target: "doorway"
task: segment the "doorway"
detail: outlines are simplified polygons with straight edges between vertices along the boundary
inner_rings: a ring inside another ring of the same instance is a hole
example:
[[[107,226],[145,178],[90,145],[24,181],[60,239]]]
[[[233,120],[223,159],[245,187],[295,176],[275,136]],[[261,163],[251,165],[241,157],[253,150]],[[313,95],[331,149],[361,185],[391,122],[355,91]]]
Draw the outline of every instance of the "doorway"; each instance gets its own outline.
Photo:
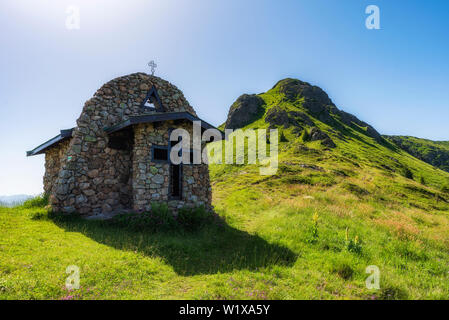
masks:
[[[170,165],[170,198],[172,199],[181,200],[182,196],[182,164],[177,165],[171,164]]]

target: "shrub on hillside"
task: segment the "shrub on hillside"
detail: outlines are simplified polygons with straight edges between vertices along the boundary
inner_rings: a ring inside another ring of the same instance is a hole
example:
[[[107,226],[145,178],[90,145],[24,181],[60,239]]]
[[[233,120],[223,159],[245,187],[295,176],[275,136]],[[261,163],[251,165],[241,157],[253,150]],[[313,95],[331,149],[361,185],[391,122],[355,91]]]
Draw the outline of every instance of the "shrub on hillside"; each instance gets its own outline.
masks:
[[[38,210],[36,211],[32,210],[34,211],[30,213],[29,216],[32,220],[43,220],[47,219],[50,215],[50,213],[46,210]]]
[[[422,185],[426,185],[426,182],[424,177],[422,175],[420,178],[420,182]]]
[[[349,237],[349,228],[346,228],[345,238],[345,242],[346,248],[349,252],[352,252],[357,254],[361,254],[362,250],[362,246],[361,241],[360,241],[358,236],[356,235],[353,239]]]
[[[309,229],[308,235],[306,241],[308,243],[313,244],[317,242],[319,237],[318,230],[318,226],[319,216],[317,212],[316,211],[312,217],[312,224]]]
[[[413,179],[413,174],[411,170],[407,167],[404,167],[402,171],[402,175],[406,178],[409,179]]]
[[[304,129],[300,137],[300,139],[302,142],[306,142],[310,140],[310,136],[308,130],[306,129]]]
[[[183,208],[179,210],[177,217],[177,221],[181,228],[185,230],[192,231],[196,230],[204,226],[204,225],[212,223],[214,220],[215,216],[211,213],[205,210],[204,207],[198,207],[196,208]]]
[[[128,228],[140,231],[147,230],[155,232],[160,231],[195,231],[214,221],[215,215],[207,211],[203,207],[193,208],[183,208],[176,214],[170,211],[167,205],[163,203],[152,203],[151,211],[140,213],[131,213],[121,214],[116,216],[107,222],[111,225]]]
[[[288,140],[285,136],[284,132],[282,131],[281,130],[279,141],[282,142],[288,142]]]
[[[23,203],[22,207],[27,208],[40,207],[44,207],[48,205],[48,195],[43,194],[34,198],[27,200]]]
[[[447,185],[443,185],[441,189],[442,192],[445,193],[449,194],[449,184],[445,184]]]
[[[154,204],[153,202],[151,211],[140,213],[130,213],[120,214],[114,217],[108,221],[109,224],[121,227],[129,228],[135,230],[168,231],[174,229],[175,225],[175,218],[173,214],[168,209],[167,205],[163,204]]]
[[[381,300],[404,300],[408,297],[407,293],[404,289],[394,286],[388,286],[381,288],[380,293],[378,298]]]
[[[339,277],[345,280],[350,280],[352,277],[354,273],[354,271],[352,267],[349,264],[345,263],[338,263],[332,268],[332,272],[336,273]]]
[[[355,184],[349,183],[345,183],[341,186],[343,186],[343,188],[356,195],[360,197],[365,196],[371,194],[367,190]]]

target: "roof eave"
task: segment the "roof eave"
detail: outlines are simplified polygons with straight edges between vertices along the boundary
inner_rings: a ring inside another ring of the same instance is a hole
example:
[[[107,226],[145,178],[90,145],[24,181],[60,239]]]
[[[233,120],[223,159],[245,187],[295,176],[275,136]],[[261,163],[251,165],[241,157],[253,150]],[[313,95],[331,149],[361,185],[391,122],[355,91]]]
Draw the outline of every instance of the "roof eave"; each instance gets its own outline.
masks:
[[[201,127],[205,129],[217,129],[222,133],[219,129],[204,121],[199,118],[194,116],[187,112],[175,112],[173,113],[161,113],[148,115],[134,116],[125,121],[110,127],[105,127],[104,131],[109,134],[123,129],[129,126],[141,123],[149,123],[165,121],[174,120],[178,120],[201,121]]]
[[[44,153],[47,149],[61,141],[65,140],[66,139],[71,138],[73,130],[73,129],[74,128],[70,129],[61,130],[59,135],[56,136],[47,141],[30,151],[26,152],[27,157],[37,155]]]

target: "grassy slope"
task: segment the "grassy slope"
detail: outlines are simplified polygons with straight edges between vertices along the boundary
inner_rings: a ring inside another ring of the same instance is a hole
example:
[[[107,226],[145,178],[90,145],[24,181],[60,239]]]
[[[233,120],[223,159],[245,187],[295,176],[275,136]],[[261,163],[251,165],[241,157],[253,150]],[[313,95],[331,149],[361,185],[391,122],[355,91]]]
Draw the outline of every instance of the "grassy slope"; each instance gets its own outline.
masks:
[[[37,207],[27,208],[20,207],[13,209],[0,207],[0,254],[0,299],[62,299],[75,295],[75,299],[204,299],[220,297],[227,298],[233,297],[240,298],[251,297],[250,290],[256,290],[261,285],[253,279],[253,270],[259,270],[256,277],[262,281],[264,289],[268,290],[268,282],[272,277],[268,273],[264,275],[262,270],[270,270],[270,265],[291,265],[296,257],[287,249],[269,243],[257,236],[226,226],[213,225],[193,234],[177,234],[173,233],[157,234],[130,231],[105,225],[104,223],[77,219],[51,220],[46,217],[46,209]],[[66,277],[65,270],[68,265],[78,265],[81,270],[81,289],[69,293],[64,287]]]
[[[324,150],[317,141],[304,143],[288,129],[282,129],[289,142],[281,143],[280,163],[278,173],[271,177],[260,176],[255,166],[234,167],[212,166],[216,209],[237,227],[259,235],[270,242],[287,246],[299,256],[293,268],[282,268],[285,297],[302,298],[339,298],[356,297],[365,298],[372,294],[376,297],[415,298],[445,298],[448,294],[448,251],[449,195],[440,190],[449,183],[449,174],[417,159],[388,143],[380,144],[360,131],[343,125],[343,136],[322,122],[314,119],[315,124],[321,129],[328,132],[337,145],[336,149]],[[381,291],[374,292],[364,289],[365,269],[369,265],[377,265],[381,271]],[[300,101],[294,104],[284,101],[275,89],[261,95],[267,103],[267,110],[274,106],[280,106],[288,110],[304,110]],[[358,236],[363,241],[361,254],[349,253],[345,245],[345,228],[349,228],[350,237]],[[319,240],[314,244],[309,244],[309,233],[315,211],[319,214]],[[262,118],[247,127],[267,127]],[[405,167],[412,172],[414,179],[404,178]],[[319,165],[323,170],[304,168],[304,164]]]
[[[435,141],[413,137],[407,136],[385,136],[385,138],[394,143],[416,157],[437,167],[441,169],[449,172],[449,141]]]
[[[345,127],[344,136],[328,132],[337,145],[336,149],[326,150],[317,142],[302,143],[289,129],[284,131],[289,142],[281,143],[279,170],[275,176],[260,176],[256,165],[211,165],[214,204],[218,213],[227,220],[224,226],[213,225],[193,234],[150,234],[109,227],[99,222],[70,219],[56,221],[45,218],[46,209],[36,206],[0,209],[0,299],[25,298],[61,299],[73,296],[77,299],[132,299],[178,299],[342,299],[447,298],[449,294],[449,195],[439,190],[449,181],[449,174],[433,167],[388,144],[382,145],[353,128]],[[81,289],[69,294],[64,288],[65,270],[68,265],[78,265],[81,269]],[[381,270],[380,291],[365,289],[365,267],[376,264]],[[269,107],[282,103],[285,108],[301,108],[300,102],[295,106],[280,101],[275,89],[262,95]],[[347,227],[351,240],[357,235],[362,245],[360,253],[349,251],[344,238]],[[310,233],[314,213],[318,214],[318,236],[314,242]],[[405,178],[402,173],[405,166],[411,170],[415,180]],[[248,127],[266,127],[262,118]],[[323,130],[330,129],[325,123],[315,122]],[[320,166],[321,170],[307,168],[303,164]],[[426,185],[419,183],[423,176]]]

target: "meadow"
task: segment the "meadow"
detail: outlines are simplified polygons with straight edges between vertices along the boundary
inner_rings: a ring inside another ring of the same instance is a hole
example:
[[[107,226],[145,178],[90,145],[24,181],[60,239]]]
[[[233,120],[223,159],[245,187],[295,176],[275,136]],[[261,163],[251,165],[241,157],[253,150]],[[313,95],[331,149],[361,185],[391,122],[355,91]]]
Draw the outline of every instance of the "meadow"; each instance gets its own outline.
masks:
[[[281,148],[279,169],[275,176],[260,176],[256,165],[212,165],[211,172],[215,210],[221,218],[219,223],[208,224],[197,231],[138,231],[102,222],[50,214],[44,199],[36,199],[14,208],[0,208],[0,299],[447,299],[449,292],[449,217],[449,194],[375,165],[376,161],[393,166],[394,160],[375,161],[363,159],[363,147],[357,152],[359,166],[352,164],[344,145],[333,151],[315,149],[299,144],[292,149],[287,142]],[[395,156],[411,167],[416,177],[419,169],[429,184],[441,184],[449,175],[400,152]],[[80,289],[70,291],[65,288],[66,269],[70,264],[80,267]],[[365,280],[369,275],[365,271],[372,264],[380,269],[380,290],[366,289]],[[387,147],[379,147],[378,160],[391,154]]]
[[[303,84],[297,86],[297,80],[285,79],[267,92],[259,95],[265,102],[264,108],[246,128],[268,128],[267,114],[281,117],[286,125],[279,127],[279,164],[275,175],[261,176],[257,164],[228,165],[214,164],[209,165],[215,211],[219,218],[194,230],[180,229],[137,229],[122,225],[51,213],[43,196],[13,208],[0,207],[0,299],[327,299],[447,299],[449,295],[449,173],[416,158],[394,144],[373,134],[373,129],[353,118],[326,105],[321,113],[314,112],[316,99],[302,96]],[[66,267],[76,265],[80,270],[80,290],[66,290]],[[376,266],[380,272],[379,288],[367,288],[368,266]],[[310,133],[317,128],[328,135],[335,145],[310,138]],[[289,99],[291,83],[300,93]]]

